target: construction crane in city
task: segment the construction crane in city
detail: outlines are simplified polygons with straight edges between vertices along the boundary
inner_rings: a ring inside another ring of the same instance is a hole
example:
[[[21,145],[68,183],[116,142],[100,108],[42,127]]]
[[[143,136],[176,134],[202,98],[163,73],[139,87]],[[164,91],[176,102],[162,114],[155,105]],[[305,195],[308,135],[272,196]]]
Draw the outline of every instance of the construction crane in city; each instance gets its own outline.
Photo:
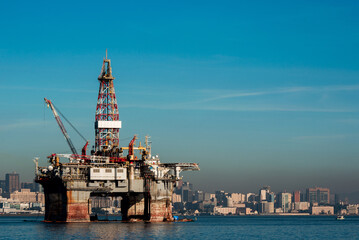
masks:
[[[59,115],[56,110],[52,102],[49,100],[45,98],[44,97],[45,103],[46,103],[48,107],[50,107],[57,122],[59,126],[61,131],[65,138],[71,150],[71,151],[74,155],[78,155],[77,151],[72,142],[61,120]],[[78,131],[66,118],[65,119],[74,129],[86,142],[85,146],[82,149],[82,155],[86,155],[86,153],[87,147],[89,143]],[[61,113],[60,114],[64,117]]]

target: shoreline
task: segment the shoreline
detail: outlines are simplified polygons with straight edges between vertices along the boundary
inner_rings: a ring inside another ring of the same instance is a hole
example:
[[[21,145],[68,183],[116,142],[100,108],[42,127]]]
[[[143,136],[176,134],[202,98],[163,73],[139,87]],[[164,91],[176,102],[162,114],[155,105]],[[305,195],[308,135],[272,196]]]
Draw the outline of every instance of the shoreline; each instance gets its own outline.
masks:
[[[335,214],[329,215],[312,215],[308,213],[281,213],[279,214],[263,214],[243,215],[178,215],[174,214],[174,216],[187,217],[260,217],[281,216],[286,217],[289,216],[308,216],[315,217],[332,216],[336,216]],[[6,213],[5,214],[1,213],[0,217],[43,217],[46,215],[43,213],[38,214],[26,213],[18,213],[14,214]],[[119,217],[122,215],[120,214],[112,214],[102,215],[102,214],[97,216],[102,217]],[[355,217],[359,217],[359,215],[346,215],[348,216]]]
[[[7,213],[1,213],[0,216],[1,217],[17,216],[22,217],[27,217],[31,216],[36,217],[44,216],[46,214],[42,213],[37,214],[29,213],[13,213],[15,214]]]

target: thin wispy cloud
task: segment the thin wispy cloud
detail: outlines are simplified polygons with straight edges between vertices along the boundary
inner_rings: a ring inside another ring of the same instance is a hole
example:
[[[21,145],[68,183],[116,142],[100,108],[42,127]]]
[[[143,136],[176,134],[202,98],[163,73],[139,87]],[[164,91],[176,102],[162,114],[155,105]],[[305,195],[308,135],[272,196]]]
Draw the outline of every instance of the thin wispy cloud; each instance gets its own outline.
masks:
[[[8,124],[0,124],[0,132],[4,131],[8,131],[16,129],[17,130],[23,128],[25,128],[39,126],[43,125],[45,123],[42,121],[36,121],[26,120],[22,120],[17,122]]]
[[[202,100],[201,102],[208,102],[223,99],[246,97],[256,96],[269,95],[281,94],[315,92],[322,93],[326,92],[345,91],[359,91],[359,85],[339,85],[337,86],[311,87],[296,87],[280,88],[263,91],[240,91],[218,90],[210,90],[208,89],[200,90],[201,93],[214,95],[213,96]]]
[[[359,124],[359,119],[351,118],[347,118],[349,119],[341,119],[337,120],[338,123],[347,124],[351,124],[355,125]]]
[[[315,89],[318,91],[358,91],[359,89],[359,85],[339,85],[335,86],[328,86],[321,88]]]
[[[249,112],[312,112],[333,113],[346,113],[359,112],[358,110],[352,109],[340,109],[320,108],[290,107],[278,107],[274,106],[262,107],[228,107],[224,106],[214,107],[208,106],[210,107],[204,107],[196,109],[199,110],[207,110],[224,111],[228,111]]]
[[[327,140],[333,140],[344,139],[348,137],[348,136],[343,134],[340,134],[336,135],[323,135],[305,136],[298,136],[293,138],[293,140],[305,141],[309,141],[314,140],[314,141]]]
[[[147,104],[133,102],[131,103],[126,103],[126,99],[121,100],[119,103],[119,108],[142,108],[164,110],[192,110],[215,111],[250,112],[306,112],[329,113],[354,113],[359,112],[359,109],[346,107],[341,108],[328,106],[317,107],[305,106],[299,106],[294,103],[287,103],[285,107],[279,103],[267,104],[268,103],[258,104],[251,104],[245,103],[238,105],[228,102],[216,103],[217,100],[259,96],[298,93],[320,92],[322,93],[340,91],[359,91],[359,85],[337,85],[335,86],[311,87],[302,87],[304,86],[271,89],[266,91],[235,91],[225,90],[203,89],[179,89],[170,96],[166,96],[173,102],[163,101],[163,95],[158,93],[157,91],[148,91],[153,94],[151,98],[148,99]],[[65,108],[92,108],[94,108],[93,104],[81,103],[81,105],[77,106],[73,103]],[[69,92],[73,91],[86,92],[95,92],[95,91],[72,89],[55,89],[57,91]],[[27,86],[19,87],[25,90],[34,89],[48,91],[54,89],[29,87]],[[177,96],[182,96],[184,95],[191,96],[184,102]],[[16,88],[13,86],[0,86],[0,89]],[[0,126],[0,132],[7,128]],[[13,123],[14,126],[23,124],[17,123]]]
[[[269,103],[266,97],[266,101],[260,102],[256,101],[252,103],[246,102],[236,104],[232,101],[223,101],[219,102],[216,100],[237,98],[244,97],[251,97],[267,95],[273,95],[297,93],[320,93],[320,94],[339,91],[359,91],[359,85],[338,85],[336,86],[310,87],[292,87],[271,89],[267,91],[241,91],[237,92],[228,90],[212,90],[208,89],[202,90],[191,90],[189,91],[192,97],[185,102],[180,99],[173,98],[171,102],[156,101],[156,103],[148,101],[146,105],[133,103],[129,104],[121,104],[121,107],[126,108],[142,108],[168,110],[193,110],[216,111],[249,112],[302,112],[325,113],[355,113],[359,112],[359,108],[355,108],[355,106],[335,106],[328,104],[314,107],[312,103],[304,101],[302,102],[277,102]],[[186,90],[181,89],[177,94],[185,95]],[[192,93],[197,92],[197,94]]]
[[[243,112],[306,112],[329,113],[348,113],[359,112],[359,110],[355,109],[351,109],[321,108],[290,107],[285,107],[267,106],[263,107],[247,106],[205,106],[189,104],[147,104],[123,104],[120,108],[142,108],[146,109],[169,110],[191,110],[214,111],[220,111]]]
[[[1,86],[0,84],[0,89],[9,90],[20,90],[29,91],[27,90],[36,91],[47,91],[66,92],[78,92],[89,93],[93,93],[97,91],[93,90],[89,90],[76,88],[46,88],[27,86]]]

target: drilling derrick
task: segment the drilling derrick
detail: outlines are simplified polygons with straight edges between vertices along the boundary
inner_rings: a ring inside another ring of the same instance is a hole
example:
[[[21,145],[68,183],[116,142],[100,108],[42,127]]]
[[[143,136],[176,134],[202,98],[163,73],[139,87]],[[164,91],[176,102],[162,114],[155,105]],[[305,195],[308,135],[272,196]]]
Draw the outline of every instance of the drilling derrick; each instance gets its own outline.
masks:
[[[106,57],[103,61],[102,69],[98,79],[100,83],[97,105],[96,109],[95,124],[95,152],[109,151],[119,147],[119,130],[121,127],[121,121],[119,121],[119,114],[113,81],[115,79],[112,75],[111,63],[110,59],[107,59],[107,50],[106,53]]]

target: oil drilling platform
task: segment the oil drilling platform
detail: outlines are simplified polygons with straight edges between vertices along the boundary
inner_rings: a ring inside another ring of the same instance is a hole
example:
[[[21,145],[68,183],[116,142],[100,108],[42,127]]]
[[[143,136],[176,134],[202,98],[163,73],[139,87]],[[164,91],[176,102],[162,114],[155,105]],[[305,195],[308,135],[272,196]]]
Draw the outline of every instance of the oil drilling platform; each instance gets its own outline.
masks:
[[[51,101],[45,98],[46,104],[50,107],[59,126],[73,154],[51,154],[48,158],[51,165],[39,168],[37,159],[35,163],[35,181],[43,186],[45,197],[45,221],[54,222],[88,222],[92,220],[91,209],[91,196],[121,197],[121,212],[123,221],[145,221],[152,222],[173,221],[172,212],[172,193],[177,181],[181,179],[179,175],[181,171],[199,170],[197,163],[161,163],[158,155],[151,156],[151,146],[146,135],[145,145],[136,145],[137,136],[135,135],[128,145],[120,148],[119,131],[122,126],[120,119],[113,81],[115,79],[112,74],[111,62],[106,56],[103,61],[101,72],[98,78],[100,84],[95,117],[95,148],[87,156],[87,141],[80,154],[78,154],[66,130],[56,109]],[[59,161],[66,158],[66,162]]]

